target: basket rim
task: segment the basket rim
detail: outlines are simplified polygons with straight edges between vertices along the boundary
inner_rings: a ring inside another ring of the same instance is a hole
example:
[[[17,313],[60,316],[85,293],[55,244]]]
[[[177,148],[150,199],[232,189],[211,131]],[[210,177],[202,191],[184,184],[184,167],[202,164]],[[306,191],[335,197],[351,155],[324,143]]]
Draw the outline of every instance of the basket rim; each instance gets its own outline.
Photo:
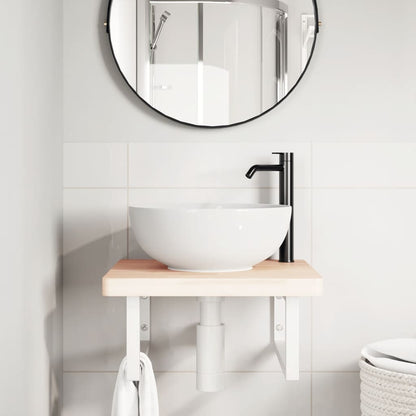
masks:
[[[403,379],[404,378],[411,380],[416,383],[416,375],[405,373],[392,371],[383,369],[376,367],[363,358],[361,358],[359,364],[360,369],[364,370],[365,371],[370,371],[379,373],[380,375],[384,375],[390,377]]]

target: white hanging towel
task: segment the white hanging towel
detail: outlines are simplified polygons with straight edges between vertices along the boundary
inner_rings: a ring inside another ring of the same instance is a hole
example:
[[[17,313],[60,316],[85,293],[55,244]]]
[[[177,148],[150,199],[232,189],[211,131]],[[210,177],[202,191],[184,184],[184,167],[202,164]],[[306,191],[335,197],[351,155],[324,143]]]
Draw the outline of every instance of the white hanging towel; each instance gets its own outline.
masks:
[[[362,349],[361,354],[367,360],[374,366],[386,370],[408,374],[416,375],[416,338],[410,338],[408,339],[392,339],[373,343],[368,345]]]
[[[126,374],[127,358],[123,359],[120,365],[113,396],[112,411],[111,416],[159,416],[159,411],[157,390],[156,383],[151,362],[145,353],[140,353],[141,379],[139,383],[139,389],[137,389],[134,383],[126,379]]]
[[[140,353],[141,376],[141,380],[139,384],[139,406],[140,410],[139,415],[142,416],[159,416],[159,409],[157,389],[155,378],[151,362],[147,355],[143,353]]]

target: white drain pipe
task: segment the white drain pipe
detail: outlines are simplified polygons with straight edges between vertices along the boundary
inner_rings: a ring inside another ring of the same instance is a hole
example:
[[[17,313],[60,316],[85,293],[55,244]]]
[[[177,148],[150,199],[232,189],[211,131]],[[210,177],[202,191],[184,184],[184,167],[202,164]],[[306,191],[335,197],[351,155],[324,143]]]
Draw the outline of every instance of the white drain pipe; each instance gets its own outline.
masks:
[[[197,376],[196,374],[197,389],[204,392],[214,392],[224,389],[224,325],[221,321],[221,302],[223,300],[219,297],[200,297],[200,323],[197,327]]]

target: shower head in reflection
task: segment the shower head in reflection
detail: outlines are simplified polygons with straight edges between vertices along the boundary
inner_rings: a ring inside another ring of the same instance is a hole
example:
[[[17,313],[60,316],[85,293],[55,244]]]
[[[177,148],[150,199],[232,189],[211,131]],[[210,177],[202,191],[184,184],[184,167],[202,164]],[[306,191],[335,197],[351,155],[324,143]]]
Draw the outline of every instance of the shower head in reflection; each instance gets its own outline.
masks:
[[[154,35],[153,39],[150,46],[150,48],[153,52],[156,49],[158,41],[164,25],[167,20],[171,14],[171,13],[165,10],[162,14],[157,28]]]

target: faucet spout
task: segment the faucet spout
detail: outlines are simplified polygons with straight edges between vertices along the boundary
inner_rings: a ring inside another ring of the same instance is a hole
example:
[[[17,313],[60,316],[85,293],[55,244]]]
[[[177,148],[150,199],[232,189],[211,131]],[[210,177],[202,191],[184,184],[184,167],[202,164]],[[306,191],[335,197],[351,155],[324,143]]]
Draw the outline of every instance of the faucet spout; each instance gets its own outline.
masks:
[[[284,166],[276,164],[278,165],[254,165],[250,167],[245,176],[249,179],[251,179],[257,171],[283,171],[283,167]]]
[[[252,166],[251,166],[245,175],[248,179],[251,179],[254,175],[257,170],[258,166],[259,165],[254,165]]]

